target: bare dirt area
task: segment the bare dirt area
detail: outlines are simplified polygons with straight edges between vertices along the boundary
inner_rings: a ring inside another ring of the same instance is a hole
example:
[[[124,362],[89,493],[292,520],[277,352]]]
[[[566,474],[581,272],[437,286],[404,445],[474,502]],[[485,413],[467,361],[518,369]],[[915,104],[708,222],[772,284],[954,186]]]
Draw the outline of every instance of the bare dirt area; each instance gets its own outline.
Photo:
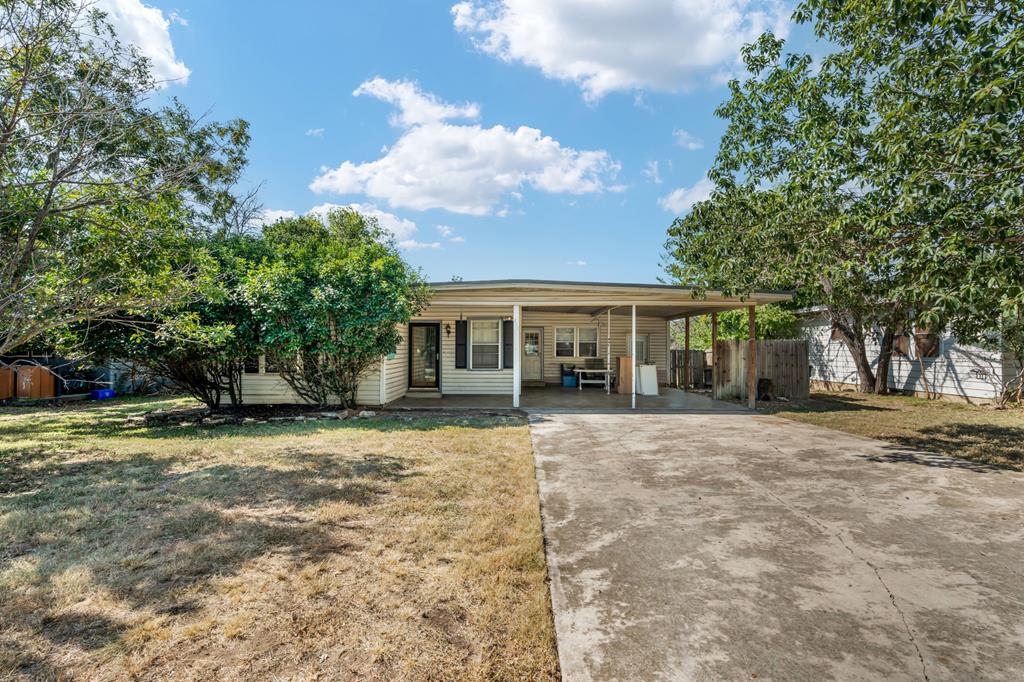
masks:
[[[218,425],[147,424],[140,416],[154,410],[189,410],[196,406],[186,399],[73,405],[58,410],[0,409],[0,678],[151,679],[555,679],[558,675],[530,439],[522,418],[515,416],[423,416],[415,414]]]

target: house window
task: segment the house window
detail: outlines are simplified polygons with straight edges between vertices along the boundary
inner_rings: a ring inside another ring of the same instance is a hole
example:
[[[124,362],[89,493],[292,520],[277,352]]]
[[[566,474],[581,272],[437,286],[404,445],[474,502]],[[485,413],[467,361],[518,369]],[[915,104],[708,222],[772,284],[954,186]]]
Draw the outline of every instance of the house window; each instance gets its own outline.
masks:
[[[594,358],[598,357],[598,331],[597,327],[583,327],[578,329],[578,344],[577,357],[586,358]]]
[[[470,369],[500,369],[501,333],[501,322],[497,319],[483,319],[479,320],[470,320]]]
[[[914,335],[916,356],[919,358],[934,358],[939,356],[941,351],[941,345],[939,336],[926,330],[916,330]]]
[[[256,374],[260,373],[260,357],[249,357],[244,359],[243,363],[244,373],[251,374]]]
[[[556,357],[574,357],[575,347],[576,329],[571,327],[557,327],[555,330],[555,353]]]
[[[561,357],[598,358],[598,327],[555,327],[555,356]]]
[[[636,358],[637,364],[646,363],[649,361],[649,336],[645,334],[643,335],[637,335],[635,342],[636,343],[628,344],[633,347],[633,354]]]

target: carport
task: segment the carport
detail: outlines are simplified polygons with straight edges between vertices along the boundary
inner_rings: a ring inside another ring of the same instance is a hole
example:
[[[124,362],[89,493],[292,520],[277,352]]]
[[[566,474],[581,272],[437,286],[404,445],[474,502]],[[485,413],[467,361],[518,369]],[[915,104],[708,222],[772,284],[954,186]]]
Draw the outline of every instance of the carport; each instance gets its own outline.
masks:
[[[791,292],[758,290],[743,296],[729,296],[722,291],[697,289],[692,287],[662,284],[567,282],[543,280],[487,280],[435,283],[431,285],[435,291],[430,307],[422,314],[425,319],[445,319],[446,314],[456,318],[456,332],[460,331],[459,324],[507,310],[505,339],[507,360],[496,368],[500,371],[511,369],[511,406],[517,408],[524,406],[523,350],[524,328],[545,323],[561,329],[559,319],[589,319],[604,337],[593,341],[601,346],[606,372],[614,371],[613,359],[616,355],[629,358],[628,375],[632,380],[628,386],[629,408],[638,408],[637,344],[639,319],[661,321],[658,333],[666,353],[670,342],[669,325],[676,320],[684,320],[684,348],[689,351],[690,317],[711,315],[713,341],[717,339],[717,314],[725,310],[746,309],[748,317],[749,351],[746,364],[749,403],[753,407],[756,391],[756,306],[791,299]],[[459,366],[459,344],[457,332],[455,371],[464,366],[477,384],[482,374],[473,372],[472,364]],[[442,374],[442,396],[448,398],[451,391]],[[547,342],[558,353],[557,340]],[[418,397],[410,390],[405,399]],[[567,393],[563,399],[570,403],[573,397]]]

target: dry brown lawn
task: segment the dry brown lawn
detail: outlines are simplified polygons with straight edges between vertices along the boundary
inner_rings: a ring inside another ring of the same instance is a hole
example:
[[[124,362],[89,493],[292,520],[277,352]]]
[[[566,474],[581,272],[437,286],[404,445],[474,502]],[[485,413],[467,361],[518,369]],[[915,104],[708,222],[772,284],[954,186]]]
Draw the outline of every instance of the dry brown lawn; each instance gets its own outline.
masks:
[[[385,419],[210,427],[150,427],[126,424],[126,416],[188,401],[124,401],[56,410],[13,408],[0,410],[0,678],[151,679],[556,679],[557,665],[528,428],[515,418]]]
[[[931,400],[899,395],[881,396],[851,392],[821,392],[812,394],[811,399],[794,403],[758,404],[768,412],[799,421],[832,428],[849,433],[889,441],[905,447],[968,459],[990,465],[1024,470],[1024,408],[998,410],[988,406],[972,405],[942,400]]]

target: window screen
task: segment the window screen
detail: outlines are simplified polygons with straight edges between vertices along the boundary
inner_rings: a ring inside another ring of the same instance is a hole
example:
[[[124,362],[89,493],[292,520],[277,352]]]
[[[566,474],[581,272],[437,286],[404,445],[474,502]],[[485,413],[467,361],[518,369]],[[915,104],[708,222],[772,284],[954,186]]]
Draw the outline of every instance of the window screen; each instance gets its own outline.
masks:
[[[471,369],[498,369],[500,361],[500,320],[470,320]]]
[[[555,329],[555,355],[558,357],[574,357],[575,349],[575,328],[561,327]]]
[[[583,327],[578,329],[579,342],[578,343],[578,357],[589,358],[594,358],[598,356],[598,329],[595,327]]]

